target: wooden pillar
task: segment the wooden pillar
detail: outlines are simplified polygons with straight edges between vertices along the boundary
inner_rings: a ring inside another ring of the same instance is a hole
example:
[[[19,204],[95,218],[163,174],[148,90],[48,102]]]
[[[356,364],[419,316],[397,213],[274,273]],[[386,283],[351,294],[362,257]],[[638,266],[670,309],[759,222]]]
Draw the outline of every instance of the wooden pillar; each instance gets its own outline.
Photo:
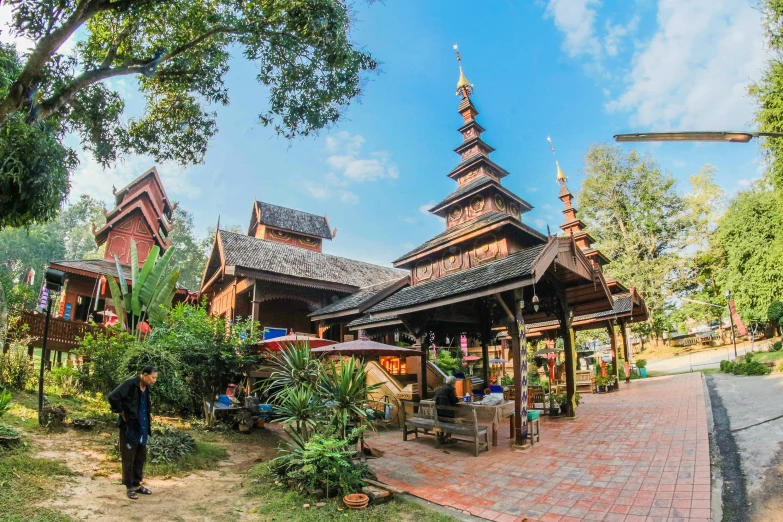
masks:
[[[419,346],[420,352],[420,371],[418,377],[418,393],[421,401],[427,398],[427,373],[428,351],[428,342],[427,335],[425,334],[417,338],[417,343]]]
[[[62,351],[57,351],[56,354],[56,366],[62,366]]]
[[[484,383],[483,388],[489,387],[489,356],[488,345],[491,334],[491,327],[488,315],[484,306],[482,306],[480,312],[480,336],[482,360],[482,376]]]
[[[508,331],[511,337],[511,348],[513,363],[515,414],[514,420],[515,446],[526,446],[528,433],[527,416],[527,354],[525,329],[522,315],[518,314],[513,320],[509,321]],[[515,299],[514,310],[519,310]]]
[[[33,357],[34,353],[34,348],[32,345],[28,345],[28,355],[29,357]]]
[[[612,362],[611,361],[613,371],[612,376],[615,380],[615,385],[609,389],[619,389],[618,376],[619,378],[619,370],[617,366],[617,337],[615,333],[614,325],[613,321],[609,321],[607,325],[608,332],[610,337],[610,341]]]
[[[624,364],[626,380],[626,384],[630,384],[630,346],[628,340],[626,322],[620,319],[619,324],[623,342],[623,350],[625,362]]]
[[[565,363],[566,386],[567,404],[567,417],[576,417],[576,402],[575,398],[576,388],[576,359],[574,331],[572,327],[570,318],[566,316],[566,327],[563,332]]]

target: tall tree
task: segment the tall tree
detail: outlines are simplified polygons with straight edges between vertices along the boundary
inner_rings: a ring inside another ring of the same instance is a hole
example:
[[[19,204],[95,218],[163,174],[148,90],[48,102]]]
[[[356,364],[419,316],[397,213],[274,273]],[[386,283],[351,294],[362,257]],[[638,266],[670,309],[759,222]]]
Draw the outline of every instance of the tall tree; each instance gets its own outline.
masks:
[[[676,191],[676,183],[672,176],[663,173],[651,157],[639,155],[634,149],[624,153],[619,147],[604,145],[593,145],[585,156],[585,178],[578,196],[580,211],[591,233],[597,239],[597,246],[612,261],[607,267],[607,273],[636,288],[643,294],[651,315],[650,326],[659,329],[664,319],[663,314],[670,291],[667,281],[674,268],[680,261],[678,253],[686,244],[692,221],[686,200]]]
[[[57,1],[5,0],[12,10],[10,32],[35,42],[33,49],[21,62],[10,49],[0,53],[0,152],[23,148],[44,157],[21,158],[22,167],[0,163],[0,182],[14,177],[21,197],[16,202],[0,197],[0,217],[13,210],[13,219],[4,218],[0,226],[50,220],[67,191],[67,174],[73,170],[76,156],[60,142],[66,131],[78,134],[84,147],[104,166],[113,164],[121,155],[132,153],[152,155],[156,161],[173,160],[185,165],[202,162],[210,138],[218,131],[213,105],[230,103],[224,79],[229,67],[230,50],[236,49],[258,67],[257,79],[268,91],[268,106],[255,108],[261,123],[287,138],[307,136],[336,122],[344,109],[361,91],[364,72],[376,69],[378,63],[350,39],[352,21],[349,0],[65,0]],[[126,76],[134,76],[146,103],[140,118],[123,118],[124,98],[105,81]],[[62,50],[69,38],[77,41],[72,51]],[[40,192],[34,206],[24,196]],[[41,182],[46,181],[47,191],[40,191]]]
[[[193,214],[179,206],[174,212],[174,228],[169,236],[173,246],[177,248],[176,267],[180,272],[179,283],[192,291],[198,291],[203,273],[206,265],[209,252],[204,239],[196,237],[194,231]]]
[[[751,190],[739,193],[729,206],[716,232],[712,248],[724,263],[717,277],[720,285],[724,288],[730,289],[740,314],[747,319],[765,318],[770,304],[783,296],[783,252],[778,241],[778,236],[783,228],[783,216],[780,212],[776,193],[767,184],[761,183]]]

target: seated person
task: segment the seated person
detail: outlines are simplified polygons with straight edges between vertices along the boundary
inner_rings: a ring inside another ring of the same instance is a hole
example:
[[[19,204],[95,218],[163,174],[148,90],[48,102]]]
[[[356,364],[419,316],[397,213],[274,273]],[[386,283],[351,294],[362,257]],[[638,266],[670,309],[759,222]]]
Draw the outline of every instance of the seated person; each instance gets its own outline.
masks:
[[[459,402],[455,389],[456,378],[453,376],[449,376],[444,380],[444,384],[436,390],[434,399],[436,406],[446,406],[455,407]],[[456,416],[454,411],[442,409],[437,409],[438,419],[447,422],[453,422]],[[449,438],[448,434],[438,433],[439,442],[448,442]]]

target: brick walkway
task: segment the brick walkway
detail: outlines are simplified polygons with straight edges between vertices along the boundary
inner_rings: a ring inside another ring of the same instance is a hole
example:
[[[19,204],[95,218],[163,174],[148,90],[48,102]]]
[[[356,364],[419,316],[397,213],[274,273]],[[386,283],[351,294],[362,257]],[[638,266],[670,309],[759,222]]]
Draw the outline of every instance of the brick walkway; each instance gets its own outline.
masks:
[[[473,515],[502,522],[529,520],[554,521],[657,521],[661,520],[710,521],[710,467],[707,422],[701,374],[694,373],[636,381],[609,395],[584,395],[576,420],[543,418],[541,442],[524,451],[512,450],[507,421],[500,429],[498,445],[477,457],[472,456],[472,444],[458,443],[435,450],[433,437],[425,436],[403,442],[400,430],[387,431],[369,440],[370,446],[385,451],[384,457],[368,461],[381,480],[432,502],[469,512]]]

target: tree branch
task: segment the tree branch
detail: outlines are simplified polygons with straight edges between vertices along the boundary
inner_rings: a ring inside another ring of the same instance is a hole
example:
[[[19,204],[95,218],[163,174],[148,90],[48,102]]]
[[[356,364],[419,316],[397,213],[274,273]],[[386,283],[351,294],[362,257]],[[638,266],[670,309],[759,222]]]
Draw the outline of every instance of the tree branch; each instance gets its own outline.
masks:
[[[79,91],[96,83],[113,77],[138,74],[148,74],[161,64],[197,46],[206,40],[218,34],[239,34],[239,30],[225,26],[221,26],[212,29],[200,35],[192,40],[157,58],[150,59],[145,61],[131,60],[120,66],[112,68],[104,67],[87,71],[75,78],[57,93],[41,103],[35,116],[30,119],[29,123],[37,123],[46,119],[65,105]]]
[[[130,35],[131,30],[132,26],[128,25],[117,37],[114,42],[110,45],[105,58],[101,65],[101,69],[105,69],[110,67],[114,60],[118,51],[118,49],[122,42],[126,37]]]

